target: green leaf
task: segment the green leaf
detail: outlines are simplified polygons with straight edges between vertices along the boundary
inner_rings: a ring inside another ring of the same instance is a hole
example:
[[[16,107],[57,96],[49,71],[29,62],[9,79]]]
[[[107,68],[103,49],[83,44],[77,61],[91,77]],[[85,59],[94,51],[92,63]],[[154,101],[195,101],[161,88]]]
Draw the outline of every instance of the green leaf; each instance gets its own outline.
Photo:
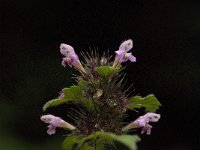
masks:
[[[127,108],[130,109],[140,108],[144,107],[146,112],[150,111],[151,112],[155,112],[161,105],[161,104],[156,97],[152,94],[148,95],[146,97],[136,96],[129,98],[129,101],[131,101],[131,103],[127,105]]]
[[[118,73],[120,69],[120,67],[116,68],[114,68],[110,66],[99,66],[101,67],[96,67],[96,71],[102,76],[106,78],[108,78],[110,75]]]
[[[96,150],[95,147],[90,146],[87,144],[86,144],[82,147],[83,148],[79,150]]]
[[[77,150],[78,148],[77,149],[78,144],[82,139],[83,138],[73,135],[66,137],[66,139],[64,141],[62,146],[63,150]],[[81,150],[95,150],[95,148],[90,146],[87,144],[85,144],[82,148],[81,146]]]
[[[69,88],[65,88],[61,91],[65,94],[65,97],[63,99],[67,102],[71,102],[75,104],[80,104],[86,107],[86,108],[91,110],[94,109],[93,104],[91,99],[87,99],[84,97],[80,87],[78,86],[72,86]]]
[[[71,135],[71,136],[66,137],[64,141],[62,146],[64,150],[73,150],[73,148],[78,141],[78,138],[75,136]]]
[[[52,100],[51,100],[47,102],[43,105],[43,111],[47,111],[45,110],[50,107],[55,107],[64,103],[66,103],[66,101],[62,99],[54,99]]]
[[[86,81],[81,78],[79,78],[78,81],[78,85],[80,88],[81,89],[85,89],[87,85]]]
[[[109,133],[101,131],[98,131],[94,133],[90,135],[89,135],[86,137],[82,139],[82,142],[81,140],[77,147],[79,148],[77,149],[81,149],[87,142],[96,142],[96,139],[99,138],[104,141],[100,141],[102,142],[111,143],[113,141],[113,137],[112,137],[113,135]]]
[[[79,86],[70,86],[72,87],[62,89],[62,91],[65,95],[64,98],[59,99],[55,99],[51,100],[44,104],[46,105],[43,106],[43,110],[44,112],[47,108],[51,107],[54,107],[62,104],[71,102],[72,103],[76,104],[80,104],[84,106],[89,109],[93,109],[93,105],[91,100],[89,99],[84,98],[81,90]]]
[[[136,150],[137,148],[137,147],[136,143],[141,140],[140,139],[137,135],[115,135],[115,134],[102,131],[98,131],[86,137],[81,141],[80,142],[77,147],[79,149],[81,149],[84,145],[85,144],[89,142],[96,142],[101,144],[105,144],[105,143],[109,144],[110,142],[110,144],[114,142],[118,142],[118,143],[122,144],[131,150]]]
[[[140,141],[140,138],[136,135],[119,135],[118,137],[117,135],[115,141],[120,143],[124,145],[130,149],[131,150],[137,150],[137,144],[136,143]]]
[[[76,101],[77,99],[77,101],[83,98],[83,96],[81,90],[79,86],[71,86],[70,88],[66,88],[62,89],[62,91],[65,95],[63,99],[67,101]]]
[[[103,150],[104,148],[104,144],[99,142],[100,143],[96,143],[96,150]]]

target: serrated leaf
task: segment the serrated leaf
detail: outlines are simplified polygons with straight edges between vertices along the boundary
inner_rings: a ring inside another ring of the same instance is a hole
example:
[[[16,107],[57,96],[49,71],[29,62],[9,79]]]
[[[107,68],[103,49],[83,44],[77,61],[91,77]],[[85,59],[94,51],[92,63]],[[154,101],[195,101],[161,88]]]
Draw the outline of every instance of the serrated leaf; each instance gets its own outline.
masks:
[[[155,112],[161,105],[161,104],[156,97],[152,94],[148,95],[146,97],[136,96],[129,98],[129,101],[132,102],[128,105],[127,106],[128,110],[129,109],[141,108],[144,107],[146,112],[150,111],[151,112]]]
[[[140,138],[136,135],[118,135],[120,136],[116,136],[115,142],[116,141],[124,145],[130,149],[131,150],[137,150],[137,142],[141,141],[140,140]]]
[[[63,150],[73,150],[73,148],[78,141],[78,138],[77,137],[72,135],[73,136],[70,136],[66,137],[64,141],[62,146],[63,148]]]
[[[104,144],[102,143],[96,143],[96,150],[103,150],[104,148]]]
[[[74,136],[76,135],[72,135],[67,137],[66,138],[64,141],[62,146],[63,150],[77,150],[78,148],[77,149],[78,144],[78,142],[79,144],[82,139],[80,138],[82,137]],[[87,144],[85,144],[82,148],[81,146],[81,150],[95,150],[95,148],[90,146]]]
[[[94,108],[91,100],[89,99],[84,98],[83,95],[83,94],[80,87],[78,86],[72,86],[69,88],[65,88],[61,91],[65,94],[65,97],[63,99],[67,102],[71,102],[75,104],[80,104],[91,110],[92,109]]]
[[[62,89],[62,91],[65,95],[65,97],[63,99],[67,101],[73,101],[82,99],[83,97],[81,90],[79,86],[71,86],[70,88],[66,88]]]
[[[106,78],[107,78],[111,75],[119,72],[120,68],[121,67],[115,68],[114,68],[110,66],[99,66],[101,67],[97,67],[96,70],[100,75]]]
[[[81,140],[77,147],[80,149],[84,146],[84,143],[85,145],[87,141],[88,142],[91,141],[89,142],[96,141],[97,138],[100,138],[101,140],[101,142],[111,143],[113,141],[113,137],[114,133],[113,135],[110,133],[105,132],[101,131],[98,131],[94,133],[90,135],[89,135],[86,137],[82,139],[82,142]]]
[[[50,107],[55,107],[60,105],[64,103],[66,103],[66,101],[62,99],[55,99],[51,100],[47,102],[43,105],[43,111],[47,111],[45,110]]]
[[[137,135],[115,135],[115,134],[102,131],[98,131],[86,137],[81,141],[80,142],[77,147],[80,149],[82,148],[82,146],[88,142],[94,141],[98,143],[98,142],[105,143],[109,144],[110,142],[110,144],[114,142],[117,142],[122,144],[131,150],[136,150],[137,148],[137,147],[136,143],[141,140],[140,139]]]
[[[86,86],[86,81],[84,81],[81,77],[78,81],[78,87],[79,85],[80,89],[84,89]]]
[[[54,107],[62,104],[71,102],[72,103],[76,104],[80,104],[84,106],[89,109],[93,109],[93,105],[91,100],[84,98],[81,90],[79,86],[70,86],[72,87],[62,89],[62,92],[66,95],[62,98],[58,99],[55,99],[48,101],[43,107],[44,112],[46,109],[50,107]]]

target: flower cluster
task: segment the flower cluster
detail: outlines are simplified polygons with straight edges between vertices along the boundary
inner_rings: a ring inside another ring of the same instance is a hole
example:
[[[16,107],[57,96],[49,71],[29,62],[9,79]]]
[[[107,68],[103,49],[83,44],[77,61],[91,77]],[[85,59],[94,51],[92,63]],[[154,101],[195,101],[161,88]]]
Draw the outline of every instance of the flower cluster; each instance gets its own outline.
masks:
[[[63,128],[71,131],[66,140],[70,141],[70,137],[75,140],[71,140],[66,147],[71,147],[78,149],[88,149],[96,146],[96,143],[103,144],[107,144],[106,140],[111,139],[126,145],[131,149],[132,145],[128,145],[125,143],[122,135],[125,135],[133,129],[142,128],[141,134],[145,133],[150,136],[152,127],[149,123],[152,122],[157,122],[160,118],[160,114],[156,114],[155,112],[161,105],[155,96],[151,94],[145,97],[138,96],[128,97],[127,93],[128,89],[123,89],[124,85],[124,80],[123,73],[121,73],[121,64],[127,61],[136,62],[136,58],[130,51],[133,47],[133,41],[130,39],[121,43],[118,50],[115,53],[114,62],[110,61],[110,56],[106,56],[104,55],[100,57],[96,51],[91,53],[91,55],[83,53],[85,63],[82,65],[77,54],[75,52],[73,47],[67,44],[62,43],[60,46],[60,53],[64,56],[61,65],[65,67],[69,64],[69,67],[73,67],[80,72],[81,75],[76,76],[77,84],[63,89],[57,98],[49,101],[42,107],[44,111],[48,108],[58,106],[62,104],[72,103],[79,107],[70,112],[70,116],[74,122],[72,124],[65,121],[61,118],[50,114],[44,115],[40,118],[44,123],[48,124],[47,134],[51,135],[56,133],[56,128]],[[133,110],[142,108],[144,106],[146,113],[130,123],[123,124],[128,110]],[[127,137],[134,139],[136,143],[139,139],[135,136],[129,136]],[[102,143],[101,137],[106,141]],[[108,136],[110,138],[104,138]]]

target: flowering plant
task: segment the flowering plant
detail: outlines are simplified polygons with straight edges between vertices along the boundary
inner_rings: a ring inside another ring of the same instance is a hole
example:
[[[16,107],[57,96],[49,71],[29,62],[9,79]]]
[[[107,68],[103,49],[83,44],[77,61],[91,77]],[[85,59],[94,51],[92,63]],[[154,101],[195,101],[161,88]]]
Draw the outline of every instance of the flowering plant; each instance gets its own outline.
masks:
[[[55,134],[57,128],[62,128],[70,131],[63,143],[63,150],[97,150],[110,149],[109,147],[114,147],[116,143],[123,145],[131,150],[136,150],[137,146],[136,144],[140,139],[138,135],[134,134],[132,135],[128,134],[129,132],[134,133],[137,128],[141,128],[141,134],[146,133],[147,135],[151,134],[152,126],[148,123],[153,122],[157,122],[160,118],[160,114],[156,114],[155,111],[162,105],[153,94],[148,95],[145,97],[137,96],[129,97],[128,94],[129,89],[124,89],[124,76],[122,72],[123,68],[121,64],[129,60],[132,62],[136,62],[136,58],[129,52],[133,46],[132,40],[128,40],[121,43],[119,50],[115,51],[116,55],[113,63],[110,59],[112,57],[104,55],[100,57],[97,52],[85,53],[82,54],[86,62],[82,65],[72,46],[65,44],[61,44],[60,51],[64,57],[61,64],[65,67],[68,63],[69,67],[73,67],[81,73],[76,76],[77,84],[63,89],[62,90],[58,98],[48,101],[43,107],[44,112],[48,108],[58,106],[58,105],[71,103],[76,105],[77,109],[68,110],[68,114],[72,119],[74,123],[69,123],[58,117],[50,114],[44,115],[40,118],[43,122],[49,124],[47,132],[50,135]],[[128,115],[127,111],[134,110],[138,110],[134,112],[140,111],[140,108],[145,108],[146,113],[129,123],[124,121]]]

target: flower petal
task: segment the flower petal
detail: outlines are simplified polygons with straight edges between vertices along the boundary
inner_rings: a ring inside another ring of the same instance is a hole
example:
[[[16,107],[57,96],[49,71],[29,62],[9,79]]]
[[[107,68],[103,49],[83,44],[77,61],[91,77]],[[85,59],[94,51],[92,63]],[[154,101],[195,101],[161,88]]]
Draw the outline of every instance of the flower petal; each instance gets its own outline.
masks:
[[[133,122],[137,127],[138,128],[145,126],[148,122],[145,117],[142,116],[140,117]]]
[[[74,48],[72,46],[62,43],[60,46],[60,53],[65,56],[66,56],[70,53],[74,53]]]
[[[145,114],[144,117],[150,122],[158,122],[158,121],[160,118],[161,117],[160,114],[158,114],[151,112],[149,112]]]
[[[48,128],[47,132],[50,136],[51,135],[56,133],[56,127],[52,126],[54,125],[49,125]]]
[[[150,125],[148,125],[146,133],[148,135],[152,134],[151,133],[152,126]]]
[[[72,59],[69,57],[67,57],[66,60],[67,63],[71,68],[73,64],[73,59]]]
[[[114,52],[118,55],[125,54],[125,51],[120,49]]]
[[[135,58],[132,54],[127,58],[132,62],[136,62],[136,56]]]
[[[127,40],[121,43],[121,46],[120,44],[119,49],[127,52],[131,49],[133,48],[133,42],[130,38],[129,40]]]

